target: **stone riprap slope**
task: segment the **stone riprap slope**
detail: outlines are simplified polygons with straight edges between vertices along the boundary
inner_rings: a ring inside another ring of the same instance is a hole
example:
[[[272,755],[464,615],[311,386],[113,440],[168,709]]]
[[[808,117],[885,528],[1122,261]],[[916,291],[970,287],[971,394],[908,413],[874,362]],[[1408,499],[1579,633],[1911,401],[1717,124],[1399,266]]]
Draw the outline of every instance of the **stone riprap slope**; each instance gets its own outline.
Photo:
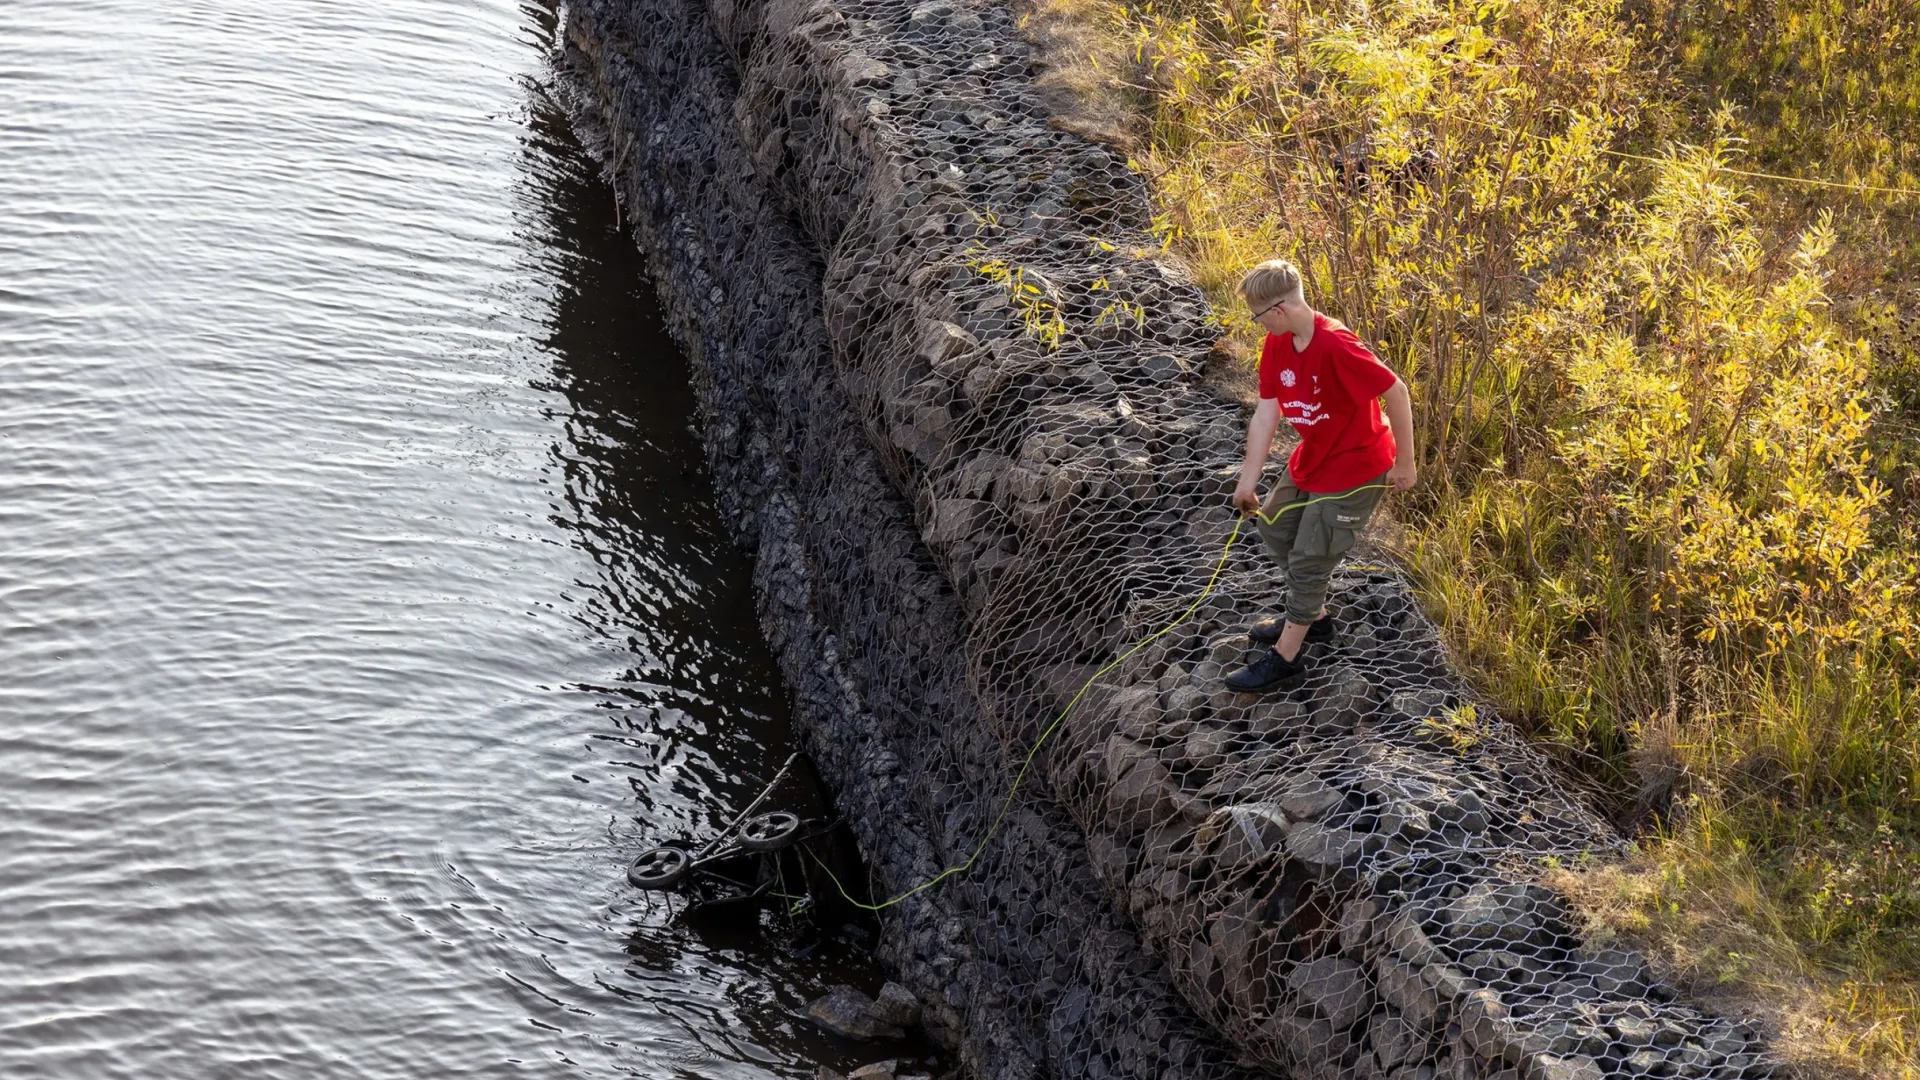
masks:
[[[1271,700],[1225,694],[1218,677],[1244,654],[1246,623],[1279,607],[1285,580],[1250,543],[1223,554],[1242,417],[1201,385],[1198,368],[1213,336],[1201,295],[1150,257],[1145,191],[1112,153],[1051,128],[1031,92],[1028,55],[1003,8],[938,1],[592,0],[570,10],[570,32],[610,123],[609,150],[680,332],[702,373],[715,471],[760,558],[763,607],[822,768],[857,827],[885,893],[966,857],[1042,733],[1031,784],[971,872],[890,910],[889,955],[983,1075],[1213,1076],[1236,1068],[1207,1027],[1229,1040],[1239,1063],[1309,1077],[1758,1077],[1770,1069],[1750,1032],[1671,1000],[1630,953],[1583,948],[1559,898],[1530,880],[1541,862],[1618,844],[1508,728],[1470,703],[1400,577],[1363,566],[1336,579],[1340,642],[1313,650],[1308,684]],[[1153,955],[1106,925],[1117,907]]]
[[[734,58],[721,48],[707,7],[620,2],[573,4],[568,26],[573,89],[646,250],[670,325],[694,364],[710,463],[738,540],[757,550],[755,584],[764,626],[795,695],[795,722],[858,836],[880,894],[905,889],[964,857],[985,830],[1012,777],[965,681],[965,613],[919,538],[908,503],[893,490],[835,374],[822,320],[823,261],[757,177],[733,116],[740,90]],[[881,959],[923,1000],[927,1027],[959,1050],[969,1075],[984,1077],[1154,1077],[1243,1080],[1255,1074],[1232,1063],[1235,1055],[1175,994],[1165,972],[1102,894],[1076,826],[1057,803],[1036,798],[1017,805],[973,870],[884,912]]]

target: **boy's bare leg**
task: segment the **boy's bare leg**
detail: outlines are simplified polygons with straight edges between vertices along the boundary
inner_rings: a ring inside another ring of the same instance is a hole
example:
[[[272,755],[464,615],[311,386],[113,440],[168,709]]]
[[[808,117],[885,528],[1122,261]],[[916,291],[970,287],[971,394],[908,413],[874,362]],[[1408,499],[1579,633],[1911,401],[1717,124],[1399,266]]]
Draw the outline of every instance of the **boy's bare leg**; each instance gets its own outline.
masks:
[[[1292,661],[1296,658],[1307,633],[1311,628],[1311,623],[1298,623],[1288,620],[1284,625],[1280,636],[1275,643],[1274,650],[1284,659]],[[1323,604],[1317,617],[1324,618],[1327,614],[1327,609]]]

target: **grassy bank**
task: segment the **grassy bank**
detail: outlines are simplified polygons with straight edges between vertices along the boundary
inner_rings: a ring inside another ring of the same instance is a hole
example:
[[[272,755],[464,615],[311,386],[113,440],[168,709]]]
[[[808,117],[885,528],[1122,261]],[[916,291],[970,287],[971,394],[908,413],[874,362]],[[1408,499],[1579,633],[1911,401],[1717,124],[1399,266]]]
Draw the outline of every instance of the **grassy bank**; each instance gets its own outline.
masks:
[[[1920,187],[1920,30],[1899,3],[1826,0],[1485,0],[1481,3],[1339,0],[1043,0],[1028,21],[1055,57],[1054,88],[1090,132],[1124,143],[1155,190],[1162,233],[1226,314],[1222,347],[1250,360],[1256,342],[1232,288],[1244,266],[1276,252],[1302,264],[1319,304],[1355,327],[1414,387],[1424,486],[1399,504],[1402,558],[1460,659],[1502,709],[1605,791],[1615,817],[1643,837],[1642,856],[1627,866],[1564,871],[1603,933],[1625,933],[1664,957],[1693,990],[1771,1015],[1788,1053],[1814,1073],[1920,1077],[1920,709],[1914,702],[1920,554],[1920,371],[1913,318],[1920,196],[1865,189]]]

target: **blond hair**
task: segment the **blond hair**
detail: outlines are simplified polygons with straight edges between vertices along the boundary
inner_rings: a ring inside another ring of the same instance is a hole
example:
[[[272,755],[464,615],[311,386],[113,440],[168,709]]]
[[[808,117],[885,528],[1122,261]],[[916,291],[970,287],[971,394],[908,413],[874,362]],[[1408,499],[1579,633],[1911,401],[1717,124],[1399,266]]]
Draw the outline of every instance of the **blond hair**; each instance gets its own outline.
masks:
[[[1270,259],[1255,266],[1244,275],[1239,286],[1240,294],[1252,308],[1261,309],[1281,300],[1303,297],[1302,277],[1298,268],[1286,259]]]

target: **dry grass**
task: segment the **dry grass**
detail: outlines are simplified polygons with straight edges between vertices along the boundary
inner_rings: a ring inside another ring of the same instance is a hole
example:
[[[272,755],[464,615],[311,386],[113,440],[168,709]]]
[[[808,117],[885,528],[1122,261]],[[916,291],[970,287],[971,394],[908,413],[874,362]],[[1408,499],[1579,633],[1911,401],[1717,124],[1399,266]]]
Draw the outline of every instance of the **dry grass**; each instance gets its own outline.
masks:
[[[1139,71],[1131,50],[1096,21],[1090,7],[1080,0],[1017,0],[1015,8],[1021,30],[1038,52],[1044,70],[1034,81],[1042,100],[1052,114],[1053,125],[1129,153],[1146,133],[1144,94],[1135,88]]]
[[[1643,951],[1663,975],[1691,999],[1714,1011],[1747,1019],[1771,1034],[1777,1054],[1801,1076],[1911,1080],[1915,1074],[1912,1017],[1920,1012],[1920,992],[1906,976],[1881,977],[1826,968],[1796,943],[1792,916],[1773,901],[1763,874],[1734,852],[1712,860],[1687,843],[1648,841],[1626,862],[1556,870],[1547,875],[1548,882],[1568,895],[1587,919],[1587,933],[1598,942],[1622,941]]]

